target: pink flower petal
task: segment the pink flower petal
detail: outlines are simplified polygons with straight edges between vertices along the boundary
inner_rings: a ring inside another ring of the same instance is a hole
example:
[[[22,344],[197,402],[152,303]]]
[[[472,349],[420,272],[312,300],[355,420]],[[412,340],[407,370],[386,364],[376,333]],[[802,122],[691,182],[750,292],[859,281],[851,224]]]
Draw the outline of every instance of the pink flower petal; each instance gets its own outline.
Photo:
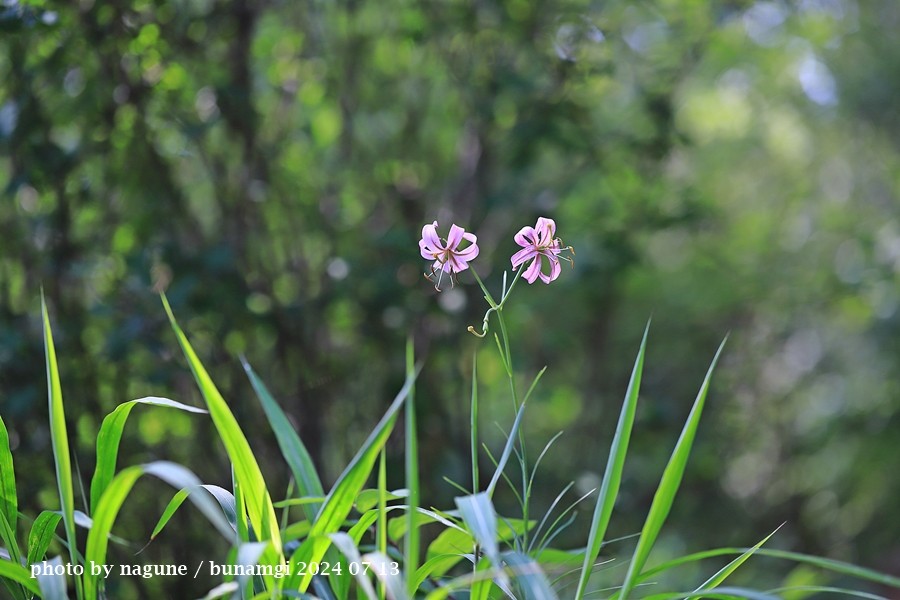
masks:
[[[443,249],[442,245],[436,231],[438,224],[436,220],[431,224],[426,224],[422,230],[422,238],[419,243],[420,252],[424,259],[434,259]]]
[[[548,284],[556,279],[560,274],[561,270],[561,266],[558,260],[554,258],[555,259],[549,259],[551,269],[549,276],[542,273],[540,275],[541,280],[545,283]]]
[[[536,245],[538,236],[534,229],[529,226],[525,226],[514,236],[514,239],[520,246],[527,247]]]
[[[551,243],[555,235],[556,229],[555,220],[543,217],[539,217],[536,224],[535,229],[539,234],[540,239],[538,241],[538,245],[545,246]]]
[[[462,250],[456,252],[454,255],[467,262],[472,260],[476,258],[479,253],[479,249],[477,244],[473,244]]]
[[[537,252],[534,248],[530,247],[526,247],[516,252],[511,258],[511,261],[513,269],[517,268],[521,264],[534,257],[537,256]]]
[[[523,277],[530,283],[528,284],[533,284],[540,274],[541,266],[541,257],[537,256],[523,274]]]
[[[465,233],[464,229],[454,224],[450,227],[450,232],[447,239],[447,248],[453,251],[455,251],[462,239]]]

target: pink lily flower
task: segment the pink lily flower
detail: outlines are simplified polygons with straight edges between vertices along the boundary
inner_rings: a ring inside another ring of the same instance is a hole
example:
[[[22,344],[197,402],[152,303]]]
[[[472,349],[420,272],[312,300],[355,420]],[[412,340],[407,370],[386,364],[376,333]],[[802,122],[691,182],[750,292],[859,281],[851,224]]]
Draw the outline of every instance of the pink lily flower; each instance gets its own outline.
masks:
[[[452,280],[452,275],[468,269],[468,263],[476,258],[479,253],[476,236],[453,223],[446,241],[442,241],[437,232],[438,224],[435,220],[432,224],[426,224],[422,230],[422,238],[419,242],[420,251],[423,258],[433,261],[431,274],[426,274],[427,278],[432,279],[437,271],[439,273],[435,288],[439,291],[440,280],[444,273],[450,275]],[[469,244],[463,249],[458,248],[464,240]]]
[[[548,284],[556,279],[561,272],[560,259],[572,261],[570,257],[559,256],[565,249],[575,253],[571,247],[563,247],[560,239],[555,237],[556,229],[555,221],[541,216],[534,227],[527,226],[522,228],[515,236],[515,241],[524,248],[515,253],[510,259],[514,270],[528,261],[532,261],[523,273],[523,277],[532,285],[539,277],[544,283]],[[543,272],[543,262],[544,258],[549,263],[550,271],[548,275]]]

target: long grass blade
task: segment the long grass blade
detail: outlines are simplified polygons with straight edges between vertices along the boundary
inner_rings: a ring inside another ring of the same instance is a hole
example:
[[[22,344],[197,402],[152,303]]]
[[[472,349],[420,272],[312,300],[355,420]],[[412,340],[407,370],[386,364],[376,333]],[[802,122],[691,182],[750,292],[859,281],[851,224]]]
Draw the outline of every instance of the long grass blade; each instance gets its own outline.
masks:
[[[694,592],[708,591],[716,588],[751,556],[777,532],[782,527],[780,526],[771,533],[755,545],[730,562],[697,588]]]
[[[629,443],[635,416],[641,382],[646,346],[650,323],[646,326],[627,389],[614,436],[594,512],[587,544],[587,549],[579,578],[575,599],[580,600],[584,597],[592,568],[599,555],[619,490]]]
[[[132,409],[139,404],[172,408],[192,413],[206,414],[206,410],[180,403],[166,398],[154,397],[147,397],[122,403],[104,418],[97,437],[97,463],[91,483],[90,498],[90,507],[95,510],[100,497],[114,476],[117,460],[119,447],[125,424]]]
[[[46,563],[50,568],[45,572],[43,571],[36,574],[36,578],[40,589],[40,593],[42,600],[68,600],[66,589],[66,580],[65,575],[55,573],[54,569],[63,566],[62,558],[58,556]]]
[[[242,364],[273,431],[282,454],[294,477],[301,496],[314,497],[324,497],[325,492],[311,457],[307,449],[277,402],[246,360],[242,357]],[[303,510],[308,520],[312,523],[321,505],[321,501],[304,506]]]
[[[387,556],[379,552],[365,554],[362,558],[364,563],[368,563],[372,572],[373,572],[386,589],[388,598],[392,600],[410,600],[414,596],[409,596],[406,591],[402,574],[399,570],[395,561],[393,561]]]
[[[4,514],[0,511],[0,541],[2,541],[5,546],[10,558],[16,563],[20,563],[21,554],[15,532],[10,526]]]
[[[699,423],[713,372],[724,347],[726,338],[719,347],[711,364],[677,443],[663,474],[656,492],[621,589],[619,597],[624,600],[633,589],[670,510],[684,473]]]
[[[40,589],[34,578],[32,578],[29,570],[19,564],[4,560],[0,560],[0,578],[20,585],[31,594],[40,595]]]
[[[523,591],[525,600],[557,600],[557,597],[539,564],[530,558],[517,552],[507,552],[503,554],[503,559],[509,567],[519,587]]]
[[[70,561],[74,563],[78,554],[74,515],[74,497],[71,458],[66,426],[62,392],[55,349],[47,307],[42,293],[42,315],[45,349],[45,357],[48,386],[48,397],[51,437],[60,503],[68,547]],[[77,598],[83,598],[81,577],[75,576]]]
[[[48,548],[54,537],[57,526],[62,518],[60,513],[55,511],[42,511],[32,525],[28,539],[27,564],[29,565],[42,561]]]
[[[415,573],[418,568],[420,545],[419,530],[415,523],[420,496],[417,431],[415,397],[415,387],[414,383],[410,387],[407,397],[405,408],[405,474],[406,486],[409,494],[407,503],[410,507],[406,514],[408,523],[404,548],[404,568],[406,572],[406,596],[415,597]],[[413,379],[415,375],[415,363],[413,339],[408,338],[406,348],[406,379]]]
[[[500,566],[500,556],[497,538],[497,520],[495,511],[489,495],[485,492],[474,495],[456,498],[455,502],[460,512],[461,517],[468,527],[474,538],[483,551],[495,566]]]
[[[356,545],[351,537],[345,533],[341,532],[337,532],[330,535],[333,544],[344,554],[351,564],[362,565],[362,557]],[[377,596],[374,588],[364,569],[361,568],[356,570],[353,574],[357,581],[360,589],[367,599],[372,600],[377,600]]]
[[[299,560],[308,564],[320,562],[331,543],[329,535],[339,530],[352,509],[354,501],[370,476],[378,456],[394,427],[399,411],[403,405],[415,380],[416,372],[408,375],[405,383],[381,419],[357,453],[345,469],[327,496],[310,531],[310,535],[291,557],[291,563],[296,564]],[[296,573],[285,582],[284,589],[289,590],[299,589],[303,593],[308,589],[312,575],[308,572],[302,575]]]
[[[479,487],[478,448],[478,391],[477,364],[477,353],[473,353],[472,368],[472,377],[470,409],[471,429],[470,445],[471,457],[472,483],[472,493],[479,493]]]
[[[173,329],[206,403],[211,417],[233,465],[236,477],[244,494],[248,515],[259,540],[271,540],[275,551],[279,557],[283,554],[279,525],[263,475],[247,440],[236,419],[196,354],[185,335],[177,323],[166,297],[162,294],[161,298]]]
[[[714,591],[696,592],[671,592],[655,594],[644,598],[644,600],[680,600],[697,599],[722,600],[782,600],[780,596],[775,596],[769,593],[745,588],[731,587],[722,587]]]
[[[15,534],[17,526],[18,510],[17,495],[13,460],[10,448],[8,431],[1,416],[0,418],[0,512],[5,518],[10,530]],[[18,549],[16,544],[11,545],[9,540],[4,540],[14,562],[18,562]],[[11,546],[15,546],[15,556]]]
[[[151,542],[159,535],[189,495],[198,491],[203,490],[211,495],[219,505],[225,518],[234,533],[237,533],[237,519],[235,498],[231,492],[215,485],[206,484],[193,488],[185,488],[178,491],[166,507],[151,534],[150,538]]]
[[[852,577],[882,585],[900,589],[900,578],[840,561],[793,552],[781,550],[760,548],[754,553],[763,556],[806,564],[840,575]],[[660,564],[643,572],[638,579],[638,583],[646,581],[661,573],[683,565],[692,563],[710,558],[727,555],[740,555],[747,552],[748,548],[723,547],[685,555]]]
[[[88,533],[85,559],[85,563],[105,564],[108,545],[108,537],[117,516],[126,498],[139,478],[145,474],[149,474],[163,480],[177,489],[197,487],[201,483],[194,474],[183,466],[171,462],[160,461],[143,465],[138,465],[126,468],[118,473],[100,498],[92,527]],[[233,540],[233,533],[216,502],[208,494],[193,494],[188,497],[210,521],[229,541]],[[98,575],[94,575],[90,569],[86,569],[84,577],[84,591],[86,599],[98,598],[101,582]]]
[[[509,433],[506,444],[498,462],[496,469],[487,489],[488,496],[492,497],[496,487],[512,452],[516,438],[524,413],[525,408],[527,404],[527,397],[519,407],[517,414],[512,427]]]

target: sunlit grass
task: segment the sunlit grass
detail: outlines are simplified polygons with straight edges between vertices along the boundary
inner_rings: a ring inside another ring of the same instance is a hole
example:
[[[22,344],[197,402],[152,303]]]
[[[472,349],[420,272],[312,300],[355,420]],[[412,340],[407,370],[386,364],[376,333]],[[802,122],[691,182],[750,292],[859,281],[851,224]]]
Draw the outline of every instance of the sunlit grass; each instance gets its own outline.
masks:
[[[530,501],[544,455],[558,437],[550,439],[532,463],[525,454],[522,430],[530,397],[540,393],[542,370],[534,374],[524,396],[517,391],[510,334],[501,311],[515,280],[496,302],[484,288],[490,309],[482,331],[487,334],[490,318],[497,319],[500,333],[493,338],[508,378],[515,415],[497,459],[480,444],[478,378],[473,359],[471,390],[471,487],[454,482],[460,493],[452,507],[439,511],[422,498],[414,386],[419,371],[411,341],[406,348],[406,381],[338,480],[325,487],[308,451],[275,398],[245,360],[242,365],[281,450],[284,471],[293,477],[286,496],[268,488],[248,438],[163,299],[173,330],[206,404],[206,410],[153,396],[123,403],[105,417],[97,437],[97,463],[83,511],[77,508],[59,370],[47,306],[43,306],[50,426],[61,511],[44,510],[34,519],[24,546],[17,535],[22,520],[17,498],[17,483],[6,425],[0,417],[0,538],[5,552],[0,568],[4,591],[14,600],[75,598],[97,600],[104,597],[105,580],[89,570],[70,578],[53,571],[66,565],[106,564],[115,523],[137,480],[150,474],[176,488],[172,499],[158,519],[149,540],[155,539],[187,499],[201,511],[232,549],[222,560],[247,567],[261,566],[260,575],[226,578],[205,597],[281,598],[290,596],[344,600],[352,598],[404,600],[449,598],[461,590],[471,599],[518,598],[549,600],[557,598],[745,598],[770,600],[789,590],[879,598],[868,590],[822,585],[764,590],[724,586],[731,575],[757,555],[800,563],[841,576],[900,590],[900,579],[833,560],[764,548],[774,531],[749,548],[723,548],[685,555],[648,568],[648,559],[675,503],[723,344],[716,352],[662,475],[644,525],[621,569],[598,578],[598,566],[624,553],[611,554],[607,533],[620,489],[640,391],[649,330],[644,331],[612,441],[583,548],[557,548],[556,537],[572,523],[574,510],[591,496],[567,497],[574,484],[565,485],[544,513],[536,515]],[[231,465],[232,490],[201,482],[186,466],[164,461],[119,467],[119,447],[131,411],[142,404],[148,410],[181,410],[212,420]],[[686,590],[660,590],[659,577],[686,565],[731,557]],[[387,444],[403,411],[405,489],[388,490]],[[502,492],[517,498],[520,514],[498,514],[492,498]],[[494,462],[489,485],[479,490],[480,459]],[[78,548],[75,523],[89,528],[84,549]],[[328,575],[297,565],[324,565],[331,565]],[[65,554],[48,556],[56,541]],[[64,538],[55,534],[62,521]],[[427,537],[419,530],[431,527]]]

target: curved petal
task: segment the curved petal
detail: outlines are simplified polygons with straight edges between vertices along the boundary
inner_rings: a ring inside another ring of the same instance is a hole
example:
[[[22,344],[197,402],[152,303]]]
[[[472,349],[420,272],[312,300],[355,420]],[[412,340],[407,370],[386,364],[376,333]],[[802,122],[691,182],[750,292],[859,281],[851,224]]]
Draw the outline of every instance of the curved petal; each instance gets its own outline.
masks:
[[[541,264],[541,258],[539,254],[524,272],[523,276],[531,285],[537,279],[540,274]]]
[[[423,258],[430,260],[435,259],[442,251],[438,249],[431,247],[424,239],[419,241],[420,253]]]
[[[478,245],[473,243],[465,249],[457,251],[453,254],[460,259],[466,262],[473,260],[478,256],[480,251]]]
[[[548,284],[556,279],[560,275],[561,269],[560,262],[556,259],[549,259],[550,265],[550,274],[546,276],[543,272],[540,275],[541,280],[546,284]]]
[[[555,220],[543,217],[539,217],[536,224],[535,229],[539,235],[538,244],[545,247],[551,243],[555,235],[556,229]]]
[[[534,228],[527,226],[519,230],[519,231],[514,237],[515,242],[523,247],[534,246],[537,244],[538,236],[534,229]]]
[[[458,273],[467,269],[468,269],[468,265],[466,261],[462,259],[457,255],[451,255],[448,262],[452,267],[451,272]]]
[[[517,268],[521,264],[537,255],[537,251],[531,247],[527,247],[518,251],[511,257],[511,261],[513,269]]]
[[[464,229],[454,224],[450,227],[450,231],[447,240],[447,249],[455,250],[461,241],[465,233]]]
[[[431,224],[426,224],[422,230],[422,238],[419,243],[421,253],[423,258],[430,259],[435,258],[443,248],[436,231],[439,222],[435,221]]]

